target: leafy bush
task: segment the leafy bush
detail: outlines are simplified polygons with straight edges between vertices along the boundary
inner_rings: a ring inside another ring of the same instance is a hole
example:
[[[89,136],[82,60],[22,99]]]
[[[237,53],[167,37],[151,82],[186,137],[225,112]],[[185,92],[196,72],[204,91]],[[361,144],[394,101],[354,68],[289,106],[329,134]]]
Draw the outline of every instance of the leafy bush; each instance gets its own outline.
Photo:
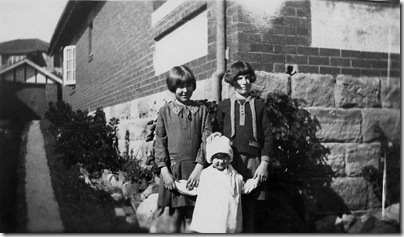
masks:
[[[116,151],[116,135],[118,120],[113,119],[107,125],[104,112],[99,107],[93,115],[88,115],[87,111],[72,111],[71,106],[63,101],[49,104],[49,109],[44,116],[51,122],[51,128],[57,135],[56,152],[60,153],[64,162],[67,166],[71,166],[80,163],[89,171],[92,172],[107,168],[113,170],[117,170],[119,163]]]
[[[321,178],[331,177],[333,172],[325,163],[326,155],[330,152],[318,140],[315,133],[321,128],[319,121],[306,110],[300,106],[306,102],[304,100],[292,98],[280,92],[268,93],[266,101],[266,106],[269,112],[269,116],[272,126],[274,155],[280,163],[281,168],[275,170],[274,176],[286,178],[296,184],[308,177],[321,176]]]
[[[48,110],[45,114],[45,118],[49,120],[51,124],[50,125],[50,129],[56,130],[65,127],[63,126],[72,120],[75,113],[72,110],[71,106],[63,101],[59,101],[55,103],[51,102],[50,101]]]
[[[121,154],[118,148],[117,132],[119,123],[119,119],[113,118],[107,123],[104,111],[99,107],[94,114],[90,114],[86,111],[77,110],[72,112],[71,106],[62,101],[55,104],[49,103],[49,109],[45,115],[51,124],[51,129],[57,136],[57,140],[55,147],[57,153],[62,154],[61,158],[69,168],[79,163],[91,174],[100,174],[103,169],[107,169],[115,173],[119,170],[127,173],[129,179],[133,181],[140,182],[143,177],[150,179],[155,171],[152,166],[146,167],[142,166],[142,161],[138,159],[133,155],[133,151],[129,151],[129,131],[126,132],[125,143],[126,150]]]

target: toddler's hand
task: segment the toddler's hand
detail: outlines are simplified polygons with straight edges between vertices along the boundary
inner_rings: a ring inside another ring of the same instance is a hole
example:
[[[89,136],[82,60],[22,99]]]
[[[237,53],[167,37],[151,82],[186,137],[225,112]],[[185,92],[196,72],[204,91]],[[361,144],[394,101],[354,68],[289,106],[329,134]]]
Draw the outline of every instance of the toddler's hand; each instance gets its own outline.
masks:
[[[258,178],[254,178],[256,179],[249,179],[245,182],[244,186],[243,191],[244,194],[248,194],[254,189],[258,186],[259,181]]]
[[[162,169],[161,167],[161,177],[162,175],[164,185],[166,189],[172,190],[176,188],[176,186],[174,182],[175,180],[174,176],[170,173],[167,167],[163,167]]]

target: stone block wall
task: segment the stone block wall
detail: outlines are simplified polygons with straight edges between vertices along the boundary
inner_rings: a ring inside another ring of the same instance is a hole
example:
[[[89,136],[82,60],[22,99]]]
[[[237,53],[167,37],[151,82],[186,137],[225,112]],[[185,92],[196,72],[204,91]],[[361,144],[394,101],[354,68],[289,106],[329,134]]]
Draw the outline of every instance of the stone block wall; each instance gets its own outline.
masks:
[[[386,137],[388,141],[401,142],[401,125],[400,114],[401,98],[399,94],[400,88],[400,78],[372,77],[357,77],[350,75],[339,75],[298,73],[292,76],[285,74],[257,71],[257,80],[253,85],[253,89],[263,90],[263,99],[269,92],[280,91],[294,98],[302,99],[307,102],[301,106],[320,122],[320,129],[315,134],[323,146],[329,149],[326,160],[327,164],[332,171],[334,176],[329,186],[328,194],[319,186],[317,195],[320,200],[323,195],[324,202],[317,204],[317,211],[325,213],[340,212],[346,208],[350,210],[363,210],[374,207],[380,207],[381,203],[376,198],[371,185],[362,177],[362,168],[369,164],[379,169],[383,161],[382,142],[382,136]],[[224,83],[222,97],[227,98],[232,89]],[[313,177],[306,182],[317,182],[320,177]],[[395,160],[401,157],[394,157]]]

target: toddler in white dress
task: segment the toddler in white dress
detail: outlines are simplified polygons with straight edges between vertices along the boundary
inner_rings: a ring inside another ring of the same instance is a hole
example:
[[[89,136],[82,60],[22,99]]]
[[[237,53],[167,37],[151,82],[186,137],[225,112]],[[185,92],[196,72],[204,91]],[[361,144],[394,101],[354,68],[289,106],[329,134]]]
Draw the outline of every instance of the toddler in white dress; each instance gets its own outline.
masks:
[[[212,164],[201,172],[200,181],[198,188],[198,193],[193,214],[191,226],[190,227],[191,231],[202,233],[240,233],[242,230],[242,219],[241,194],[248,193],[258,185],[257,180],[251,179],[244,183],[243,178],[230,164],[233,158],[233,151],[228,138],[224,136],[218,135],[208,139],[206,146],[206,160]]]

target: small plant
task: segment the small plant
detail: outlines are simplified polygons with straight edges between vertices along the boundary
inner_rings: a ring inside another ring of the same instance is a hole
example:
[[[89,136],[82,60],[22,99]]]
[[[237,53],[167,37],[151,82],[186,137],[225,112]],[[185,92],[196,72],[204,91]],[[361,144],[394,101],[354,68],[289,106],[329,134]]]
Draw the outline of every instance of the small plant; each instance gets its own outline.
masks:
[[[129,131],[126,131],[125,140],[125,150],[120,157],[120,170],[124,171],[127,175],[127,177],[131,182],[135,182],[140,183],[144,179],[148,180],[148,181],[152,180],[157,172],[157,164],[153,163],[149,165],[143,163],[143,161],[137,158],[134,154],[133,150],[129,150]]]

